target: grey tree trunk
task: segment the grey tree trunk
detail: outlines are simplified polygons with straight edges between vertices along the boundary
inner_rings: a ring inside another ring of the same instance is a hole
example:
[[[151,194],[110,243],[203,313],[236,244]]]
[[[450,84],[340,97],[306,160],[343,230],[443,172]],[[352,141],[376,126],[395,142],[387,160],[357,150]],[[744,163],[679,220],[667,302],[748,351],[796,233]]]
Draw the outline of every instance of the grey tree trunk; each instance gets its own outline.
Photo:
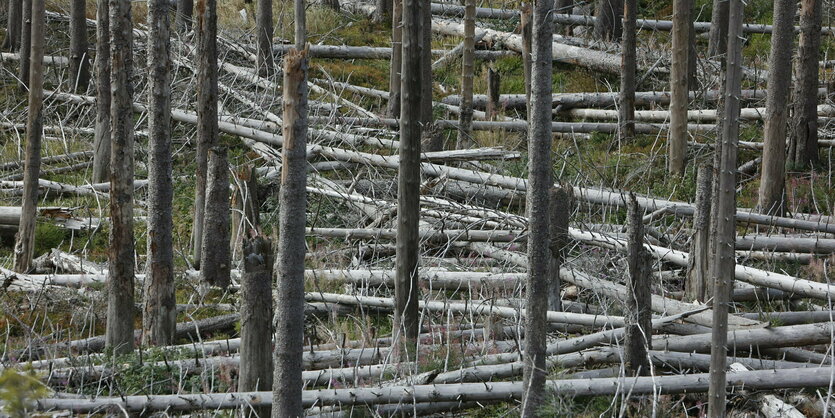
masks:
[[[785,200],[784,196],[785,184],[786,141],[788,114],[786,99],[789,97],[792,77],[791,64],[794,32],[793,20],[795,15],[796,0],[775,0],[774,5],[774,20],[771,41],[771,54],[769,58],[768,89],[765,120],[763,158],[761,166],[761,180],[759,190],[758,208],[762,213],[777,216],[785,216]]]
[[[278,257],[276,263],[278,300],[276,305],[273,402],[272,416],[276,418],[303,416],[302,395],[303,346],[304,330],[304,278],[306,199],[306,178],[307,162],[306,158],[307,118],[307,58],[305,49],[300,52],[291,49],[284,59],[283,133],[284,137],[279,203],[280,208],[279,221]],[[304,9],[296,8],[296,20],[304,20]],[[295,40],[297,44],[305,42],[303,38]],[[296,0],[297,5],[303,1]]]
[[[619,109],[619,142],[625,143],[631,140],[635,134],[635,124],[634,120],[635,102],[636,78],[636,34],[637,0],[625,0],[624,7],[623,32],[621,62],[621,83],[619,95],[620,104]]]
[[[523,70],[525,86],[526,99],[527,107],[526,105],[527,114],[530,115],[531,109],[531,90],[532,86],[531,73],[532,33],[532,12],[530,3],[523,3],[520,12],[520,33],[522,37],[522,54]]]
[[[727,66],[724,96],[724,113],[721,138],[723,142],[718,181],[718,193],[713,197],[717,204],[715,219],[717,219],[712,273],[714,284],[711,359],[709,394],[709,417],[725,417],[726,401],[726,372],[728,317],[728,312],[734,277],[727,272],[734,271],[736,265],[734,247],[735,242],[736,178],[739,126],[738,118],[740,109],[739,98],[741,87],[741,60],[743,4],[741,0],[730,0],[729,22],[727,46]]]
[[[551,216],[549,228],[551,261],[550,262],[550,273],[551,277],[548,282],[548,311],[561,311],[562,305],[560,296],[561,286],[561,282],[559,274],[565,255],[565,249],[568,243],[568,229],[572,198],[570,193],[564,188],[552,188],[550,191]]]
[[[243,242],[247,237],[255,237],[261,233],[259,213],[260,205],[258,201],[258,184],[254,168],[249,165],[245,165],[238,170],[236,175],[235,188],[235,192],[232,199],[233,210],[231,216],[231,246],[233,250],[233,254],[240,254]]]
[[[672,62],[670,72],[670,89],[671,93],[670,114],[670,129],[668,135],[668,170],[670,174],[680,175],[684,173],[688,137],[687,128],[687,116],[689,84],[688,79],[689,37],[688,30],[691,24],[690,14],[692,6],[691,0],[674,0],[672,46]]]
[[[650,375],[650,362],[647,354],[652,348],[652,332],[651,289],[650,274],[651,258],[644,246],[643,213],[638,204],[634,194],[630,194],[630,199],[628,203],[628,258],[629,280],[627,286],[626,306],[627,310],[626,319],[624,350],[625,363],[628,373],[632,375]]]
[[[22,8],[21,35],[19,53],[20,55],[18,76],[21,88],[26,90],[29,80],[30,59],[31,47],[32,6],[32,0],[22,0]]]
[[[489,120],[494,121],[498,115],[501,108],[499,103],[500,97],[500,74],[491,67],[487,71],[487,103],[486,110]]]
[[[622,19],[624,10],[623,5],[623,0],[598,0],[596,6],[595,14],[597,18],[595,22],[594,30],[595,36],[599,39],[607,41],[619,41],[622,34]]]
[[[443,150],[443,137],[440,131],[433,124],[433,78],[431,66],[432,62],[431,37],[432,20],[431,3],[427,1],[427,4],[419,9],[422,23],[420,27],[421,31],[421,59],[419,67],[423,74],[421,86],[420,121],[422,125],[423,151],[432,152]]]
[[[523,398],[522,417],[539,416],[538,410],[544,401],[546,372],[546,340],[549,270],[551,261],[550,246],[550,190],[554,185],[551,161],[551,134],[552,48],[553,31],[550,17],[554,6],[553,0],[535,0],[532,13],[531,102],[529,115],[528,152],[528,178],[527,205],[529,216],[528,263],[528,275],[525,294],[527,314],[525,319],[524,366],[523,378],[526,392]]]
[[[208,176],[203,226],[202,245],[202,259],[200,273],[202,280],[210,284],[224,289],[228,287],[231,281],[230,276],[231,266],[230,245],[229,194],[229,174],[227,158],[227,150],[225,146],[214,146],[209,151]]]
[[[7,11],[8,14],[6,34],[2,48],[13,52],[19,50],[20,44],[22,13],[22,0],[9,0]]]
[[[26,151],[24,169],[24,191],[20,219],[14,252],[14,267],[16,272],[25,273],[30,269],[34,253],[35,227],[37,212],[38,192],[41,158],[41,147],[43,120],[43,70],[45,11],[44,0],[33,0],[30,12],[33,21],[31,37],[31,69],[29,83]]]
[[[273,27],[273,4],[272,0],[258,0],[258,8],[256,16],[256,21],[258,49],[257,51],[259,68],[258,69],[260,75],[266,77],[274,73],[274,64],[272,47]]]
[[[195,267],[200,268],[202,261],[201,253],[207,188],[208,150],[217,144],[218,138],[218,114],[217,101],[218,97],[217,40],[217,25],[216,0],[198,0],[197,9],[199,13],[196,20],[195,30],[197,38],[197,88],[197,114],[198,118],[196,159],[197,163],[194,222],[193,227],[193,260]]]
[[[192,23],[194,4],[194,0],[177,0],[176,27],[178,32],[185,34],[191,29]]]
[[[729,12],[729,2],[732,0],[713,0],[713,5],[709,35],[709,42],[707,56],[708,59],[716,59],[720,55],[724,56],[727,48]]]
[[[237,391],[269,391],[273,388],[272,327],[273,314],[272,281],[273,253],[270,240],[259,236],[251,239],[246,239],[244,244],[243,261],[244,272],[241,279],[241,321],[240,372]],[[255,411],[259,417],[270,417],[271,407],[258,407]]]
[[[118,355],[132,352],[134,344],[134,251],[133,223],[134,131],[132,106],[133,102],[133,89],[130,81],[133,67],[132,54],[131,0],[110,0],[110,30],[112,51],[111,62],[112,101],[111,106],[112,139],[110,169],[110,212],[111,220],[110,247],[108,253],[109,270],[108,277],[108,300],[106,338],[106,346]]]
[[[109,181],[109,167],[111,143],[110,134],[111,130],[110,123],[110,107],[111,103],[110,80],[110,46],[109,23],[109,0],[97,0],[97,32],[95,65],[96,79],[96,122],[95,129],[93,171],[92,179],[94,183],[103,183]]]
[[[457,143],[456,148],[460,149],[465,148],[471,148],[474,144],[472,136],[473,104],[473,87],[474,57],[475,9],[475,0],[466,0],[464,21],[465,25],[465,33],[462,63],[461,111],[459,115],[459,125]]]
[[[390,68],[389,91],[390,91],[387,108],[387,115],[392,118],[396,119],[400,117],[401,93],[400,94],[401,86],[402,49],[402,17],[403,9],[402,0],[392,0],[392,50]]]
[[[795,166],[801,168],[810,166],[818,163],[817,106],[816,90],[819,82],[819,65],[822,4],[822,0],[802,0],[800,11],[800,25],[801,29],[798,47],[798,74],[795,84],[794,93],[794,112],[790,142],[790,155]]]
[[[691,8],[690,11],[690,18],[688,24],[688,82],[690,91],[699,91],[698,74],[698,53],[697,48],[696,33],[693,20],[695,19],[695,5],[693,1],[690,1]]]
[[[150,0],[148,4],[149,42],[148,48],[149,100],[148,130],[149,134],[148,171],[148,199],[147,276],[144,283],[143,344],[165,346],[173,344],[177,318],[174,278],[174,264],[172,231],[173,225],[171,210],[173,198],[171,140],[170,117],[171,111],[170,18],[169,20],[170,4],[168,0]]]
[[[574,0],[557,0],[555,13],[560,14],[571,15],[573,12],[574,4]],[[572,36],[572,25],[568,24],[564,24],[560,25],[559,24],[555,26],[555,32],[568,36]]]
[[[690,247],[690,256],[688,260],[687,274],[685,288],[685,301],[690,302],[696,301],[706,303],[711,294],[712,286],[710,286],[710,255],[709,251],[711,207],[712,201],[711,196],[713,180],[713,168],[709,166],[702,166],[698,168],[697,179],[697,186],[695,200],[695,211],[693,217],[693,234]]]
[[[373,19],[374,23],[381,23],[386,21],[391,15],[392,10],[393,2],[392,0],[376,0],[376,8],[374,12]]]
[[[86,16],[86,0],[72,0],[71,5],[70,34],[70,50],[69,73],[72,78],[72,85],[77,92],[85,92],[88,86],[90,77],[90,67],[88,47]]]

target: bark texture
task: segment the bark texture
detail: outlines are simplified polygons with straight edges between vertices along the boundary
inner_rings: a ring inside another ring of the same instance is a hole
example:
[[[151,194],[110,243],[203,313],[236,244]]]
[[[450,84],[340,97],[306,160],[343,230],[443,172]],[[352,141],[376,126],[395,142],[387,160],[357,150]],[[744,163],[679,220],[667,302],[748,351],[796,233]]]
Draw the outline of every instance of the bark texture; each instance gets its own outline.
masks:
[[[623,143],[630,141],[635,136],[635,124],[634,120],[635,112],[636,68],[636,34],[637,0],[625,0],[624,5],[623,32],[621,60],[622,66],[619,98],[620,104],[619,109],[619,140]]]
[[[523,72],[524,76],[527,114],[530,115],[531,109],[531,90],[532,86],[531,73],[531,52],[532,22],[532,12],[530,3],[523,3],[520,12],[520,30],[522,47],[521,54],[522,52]]]
[[[798,68],[794,91],[794,115],[789,152],[795,167],[802,168],[817,164],[818,160],[817,108],[817,98],[815,93],[818,87],[819,77],[819,67],[818,60],[820,56],[822,0],[802,0],[800,11],[800,25],[801,29],[798,47],[799,52],[797,64]]]
[[[90,70],[87,33],[86,10],[86,0],[72,0],[71,4],[70,35],[70,51],[69,72],[72,79],[72,85],[75,91],[80,92],[85,92],[89,83],[90,75]]]
[[[386,115],[396,119],[400,117],[401,95],[401,70],[403,57],[402,54],[402,17],[403,9],[402,0],[392,0],[392,43],[391,60],[389,84],[389,95]]]
[[[376,0],[376,8],[373,15],[373,21],[376,23],[381,23],[386,21],[391,15],[392,10],[393,2],[392,0]]]
[[[672,62],[670,70],[670,89],[671,93],[670,116],[670,129],[668,135],[668,170],[670,174],[680,175],[684,173],[688,137],[687,128],[687,114],[689,85],[688,79],[689,43],[690,12],[692,7],[691,0],[674,0],[672,44]]]
[[[709,34],[709,40],[707,57],[710,59],[715,59],[720,55],[724,56],[726,52],[728,35],[729,7],[730,0],[713,0],[713,4]]]
[[[257,52],[259,68],[258,69],[260,75],[264,77],[269,77],[274,71],[274,64],[272,47],[273,27],[273,4],[272,0],[258,0],[257,6],[256,23],[258,48]]]
[[[569,219],[571,211],[571,196],[565,188],[552,188],[550,191],[551,216],[549,228],[551,261],[550,268],[550,273],[551,277],[548,283],[548,311],[561,311],[562,306],[560,297],[561,283],[559,273],[560,269],[565,257],[565,249],[568,243],[568,235]]]
[[[710,298],[712,287],[710,283],[710,256],[709,251],[710,233],[709,235],[712,201],[711,197],[713,178],[713,169],[709,166],[701,166],[698,171],[697,178],[697,186],[695,200],[695,211],[693,217],[693,234],[690,247],[690,256],[688,260],[687,273],[685,288],[685,301],[690,302],[696,301],[704,303]]]
[[[3,45],[3,49],[14,52],[19,50],[20,46],[20,42],[22,14],[22,0],[9,0],[7,11],[8,14],[6,34]]]
[[[178,32],[185,34],[191,29],[192,23],[194,4],[194,0],[177,0],[176,27]]]
[[[273,312],[272,285],[273,252],[270,240],[260,236],[244,241],[243,262],[244,272],[241,279],[241,325],[240,372],[237,391],[267,391],[273,388],[272,327]],[[271,407],[259,407],[255,411],[259,417],[270,417]]]
[[[148,171],[148,198],[147,276],[144,283],[143,344],[165,346],[173,344],[177,317],[174,280],[173,230],[172,211],[173,194],[170,116],[171,112],[170,23],[169,15],[170,7],[168,0],[150,0],[148,4],[149,40],[148,54],[149,94],[149,106],[148,129],[149,134]]]
[[[201,264],[200,274],[202,279],[210,284],[224,289],[230,285],[231,258],[230,253],[229,174],[227,158],[227,150],[225,146],[214,146],[209,151],[208,176],[202,240],[202,250],[203,260]]]
[[[624,0],[598,0],[595,12],[596,17],[594,29],[595,35],[598,39],[609,41],[616,41],[620,40],[622,33],[622,23]]]
[[[648,351],[652,349],[652,325],[650,268],[651,264],[651,257],[644,248],[644,233],[642,213],[634,194],[630,194],[630,199],[628,205],[628,258],[629,280],[627,285],[626,306],[627,310],[624,349],[626,367],[629,374],[647,376],[651,373]]]
[[[103,183],[109,181],[109,167],[111,143],[110,108],[111,103],[110,80],[110,45],[109,22],[109,0],[97,0],[97,31],[95,67],[96,77],[96,123],[95,128],[93,172],[93,183]]]
[[[486,110],[489,120],[495,121],[501,109],[500,102],[500,88],[501,78],[498,72],[494,68],[490,67],[487,72],[487,99]]]
[[[472,136],[473,104],[472,105],[473,91],[474,53],[475,46],[474,44],[475,22],[475,0],[466,0],[466,4],[464,21],[465,25],[465,36],[463,44],[461,92],[461,111],[459,115],[459,125],[457,143],[457,149],[473,147],[474,143]]]
[[[19,53],[20,56],[18,76],[21,88],[25,90],[28,87],[29,77],[31,46],[32,9],[32,0],[22,0],[22,6],[21,35]]]

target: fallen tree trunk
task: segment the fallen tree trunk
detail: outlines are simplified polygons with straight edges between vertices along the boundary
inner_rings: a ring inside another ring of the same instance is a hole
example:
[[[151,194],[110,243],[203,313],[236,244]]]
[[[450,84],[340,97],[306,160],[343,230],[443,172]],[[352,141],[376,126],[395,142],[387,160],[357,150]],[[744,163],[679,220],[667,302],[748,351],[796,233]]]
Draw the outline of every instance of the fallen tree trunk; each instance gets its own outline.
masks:
[[[341,45],[318,45],[314,44],[309,46],[309,53],[311,58],[346,59],[376,59],[391,60],[392,48],[388,47],[351,46]],[[475,55],[476,59],[487,60],[493,60],[508,56],[514,56],[519,55],[515,52],[509,51],[476,50]],[[273,53],[284,56],[293,45],[273,45]],[[432,55],[443,56],[455,52],[444,50],[432,50]]]

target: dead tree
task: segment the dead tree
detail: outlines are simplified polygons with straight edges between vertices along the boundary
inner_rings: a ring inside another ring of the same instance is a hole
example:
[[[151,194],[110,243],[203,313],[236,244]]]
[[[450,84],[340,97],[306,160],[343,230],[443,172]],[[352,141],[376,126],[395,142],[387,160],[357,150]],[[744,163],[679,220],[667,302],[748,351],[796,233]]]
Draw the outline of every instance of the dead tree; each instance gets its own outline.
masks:
[[[390,67],[389,88],[390,93],[389,95],[386,114],[390,117],[395,119],[400,118],[401,92],[402,42],[402,17],[403,9],[402,0],[392,0],[392,47]]]
[[[724,113],[721,136],[723,143],[719,168],[718,191],[713,200],[717,202],[716,215],[715,253],[713,257],[713,266],[712,275],[714,283],[713,306],[713,319],[709,394],[709,417],[723,417],[726,406],[726,373],[728,314],[734,276],[727,273],[734,271],[736,265],[734,248],[735,242],[736,186],[737,149],[738,145],[741,79],[742,14],[743,10],[742,0],[730,0],[729,23],[726,58],[727,66],[724,93]]]
[[[726,52],[729,16],[729,2],[733,0],[713,0],[713,5],[711,19],[711,24],[709,32],[709,42],[707,56],[710,59],[715,59],[720,56],[724,56]]]
[[[173,199],[171,137],[170,117],[171,111],[171,77],[169,0],[150,0],[148,4],[149,42],[148,46],[149,102],[148,130],[149,134],[148,171],[148,202],[147,275],[144,284],[143,344],[164,346],[173,344],[177,317],[174,278],[174,263],[172,229],[173,225],[171,210]]]
[[[21,35],[19,53],[19,68],[18,77],[21,88],[26,90],[29,80],[30,59],[31,47],[32,6],[32,0],[22,0],[22,10]]]
[[[431,66],[432,62],[432,52],[431,48],[432,24],[431,2],[427,0],[425,6],[421,0],[420,14],[421,46],[420,50],[421,56],[419,67],[422,73],[420,112],[420,121],[423,130],[422,133],[423,151],[430,152],[442,151],[444,143],[440,130],[433,125],[433,78]]]
[[[822,0],[802,0],[800,10],[800,34],[798,47],[797,76],[795,83],[794,94],[792,129],[789,146],[789,155],[795,166],[801,168],[816,164],[818,160],[817,107],[817,97],[816,93],[819,81],[819,58],[822,6]]]
[[[671,93],[670,114],[670,129],[668,135],[668,170],[670,174],[680,175],[684,173],[688,137],[687,128],[687,114],[689,85],[688,74],[689,37],[688,32],[690,24],[690,12],[692,7],[691,0],[674,0],[672,46],[672,62],[670,72],[670,89]]]
[[[635,102],[636,78],[636,34],[637,0],[625,0],[624,5],[623,31],[621,65],[621,83],[619,95],[619,142],[624,143],[630,141],[635,135],[635,124],[634,120]]]
[[[110,244],[108,255],[109,270],[108,275],[108,300],[106,338],[106,346],[113,350],[114,354],[122,354],[132,352],[134,344],[134,244],[133,227],[134,131],[132,106],[133,102],[133,90],[130,79],[133,67],[131,4],[130,0],[110,0],[110,33],[112,50],[111,61],[111,89],[112,93],[111,113],[112,135],[110,170],[110,211],[111,221]]]
[[[29,83],[26,151],[24,169],[24,190],[20,221],[14,249],[14,267],[16,272],[25,273],[30,269],[34,253],[35,237],[35,225],[37,213],[38,192],[41,158],[41,147],[43,120],[43,69],[45,13],[44,0],[33,0],[30,12],[32,16],[31,51],[31,69]]]
[[[373,21],[376,23],[381,23],[386,21],[391,15],[393,4],[393,0],[375,0],[376,6],[373,16]]]
[[[693,233],[690,247],[685,288],[685,298],[687,302],[697,301],[704,303],[709,299],[711,293],[709,264],[710,260],[709,248],[710,236],[710,225],[712,201],[711,197],[713,178],[713,169],[709,166],[701,166],[698,170],[696,183],[695,210],[693,216]]]
[[[520,33],[522,37],[522,58],[527,108],[527,113],[531,113],[531,64],[531,52],[532,22],[532,12],[530,3],[523,3],[521,7],[520,16]]]
[[[650,375],[650,364],[647,352],[651,349],[652,331],[651,291],[650,274],[651,258],[644,246],[644,233],[642,212],[633,193],[630,197],[627,208],[628,214],[628,256],[627,260],[629,273],[626,300],[626,327],[624,349],[625,364],[630,375]]]
[[[546,372],[546,338],[549,271],[552,257],[549,250],[550,226],[550,190],[554,185],[551,161],[551,135],[552,51],[553,34],[550,15],[554,6],[553,0],[536,0],[533,5],[532,40],[531,99],[528,140],[528,178],[527,205],[529,216],[528,259],[528,274],[525,293],[527,314],[525,319],[524,378],[525,394],[523,398],[522,415],[526,417],[538,416],[538,409],[544,400]]]
[[[500,108],[499,102],[500,98],[500,74],[491,67],[489,67],[487,73],[487,101],[486,112],[490,120],[494,121],[498,115]]]
[[[791,63],[794,32],[793,23],[796,5],[794,0],[775,0],[774,5],[774,22],[771,40],[771,53],[769,58],[768,89],[766,104],[763,157],[761,168],[761,180],[759,188],[758,209],[764,213],[777,216],[784,216],[785,210],[784,192],[785,188],[786,136],[787,131],[788,111],[785,101],[789,96],[792,76]]]
[[[306,197],[306,140],[308,127],[307,116],[307,51],[291,49],[285,57],[284,67],[283,128],[284,142],[283,146],[279,204],[279,227],[278,256],[276,263],[278,301],[276,305],[273,402],[272,416],[276,418],[302,416],[304,412],[302,405],[302,387],[304,320],[304,280]],[[304,4],[302,0],[296,0],[296,21],[304,22]],[[303,22],[300,31],[297,23],[297,45],[305,42]]]
[[[574,0],[557,0],[555,13],[560,14],[571,15],[573,12],[574,4]],[[557,24],[555,27],[555,33],[560,33],[569,37],[572,33],[572,26],[569,24]]]
[[[194,0],[177,0],[177,10],[175,22],[177,31],[184,34],[188,32],[191,29],[192,23],[194,4]]]
[[[256,21],[258,49],[257,51],[259,68],[258,69],[260,75],[267,77],[274,72],[274,66],[272,46],[273,28],[273,4],[272,0],[258,0],[258,8],[256,16]]]
[[[461,102],[461,111],[459,115],[459,125],[457,143],[456,148],[460,149],[473,147],[474,142],[472,138],[473,102],[474,49],[475,19],[475,0],[466,0],[464,21],[465,25],[465,35],[462,61]]]
[[[8,14],[6,34],[3,45],[3,49],[14,52],[19,50],[20,46],[21,27],[22,17],[22,0],[9,0],[7,11]]]
[[[231,217],[231,245],[234,254],[240,253],[242,243],[245,238],[249,236],[254,236],[260,233],[260,228],[259,211],[260,205],[258,201],[258,184],[254,168],[249,165],[245,165],[238,170],[235,180],[235,192],[232,199],[232,203],[233,209]]]
[[[195,266],[199,268],[202,264],[201,252],[207,189],[208,152],[210,148],[216,145],[219,137],[218,128],[218,110],[217,106],[218,90],[217,47],[217,21],[216,0],[198,0],[197,9],[200,13],[197,15],[195,30],[197,38],[197,103],[197,114],[198,118],[196,159],[197,163],[194,221],[193,228],[193,255]]]
[[[109,0],[97,0],[97,25],[95,69],[96,75],[96,117],[94,145],[93,172],[92,179],[93,183],[103,183],[109,181],[110,141],[110,109],[111,103],[110,80],[110,46],[109,23]]]
[[[568,234],[569,218],[571,210],[571,196],[565,188],[559,187],[555,187],[550,190],[550,208],[551,216],[549,228],[550,228],[550,242],[549,240],[551,258],[550,265],[550,273],[551,277],[548,282],[548,311],[561,311],[561,283],[559,273],[565,256],[564,252],[568,242]]]
[[[271,241],[259,236],[245,240],[243,256],[243,274],[241,278],[241,325],[240,372],[237,391],[269,391],[273,388],[272,327],[273,314],[272,279],[273,255]],[[262,407],[255,411],[259,417],[270,417],[270,407]]]
[[[208,176],[206,191],[202,241],[202,259],[200,273],[201,279],[207,283],[224,289],[228,287],[230,283],[231,260],[229,244],[230,240],[229,193],[229,175],[226,146],[213,146],[209,151]]]
[[[594,29],[595,37],[602,40],[609,41],[620,41],[622,33],[622,20],[624,9],[623,0],[597,0],[595,13],[596,17]]]
[[[70,62],[69,73],[72,78],[72,86],[74,91],[81,92],[86,91],[90,77],[86,14],[86,0],[72,0],[71,5],[70,34]]]

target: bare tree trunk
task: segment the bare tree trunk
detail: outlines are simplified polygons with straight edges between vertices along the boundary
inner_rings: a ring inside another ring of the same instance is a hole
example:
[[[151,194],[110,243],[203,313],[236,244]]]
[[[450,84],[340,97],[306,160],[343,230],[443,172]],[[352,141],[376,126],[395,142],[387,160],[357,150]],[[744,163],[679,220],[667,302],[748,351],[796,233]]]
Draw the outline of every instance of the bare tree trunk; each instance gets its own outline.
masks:
[[[801,30],[798,47],[799,52],[798,61],[798,74],[794,90],[794,114],[793,127],[790,140],[790,149],[793,162],[798,168],[807,167],[818,163],[817,122],[817,97],[815,93],[819,83],[819,58],[822,6],[822,0],[801,0],[800,21]]]
[[[459,128],[456,148],[460,149],[465,148],[471,148],[474,144],[472,136],[473,104],[472,105],[473,90],[474,56],[475,8],[475,0],[466,0],[464,21],[465,25],[465,33],[462,64],[462,82],[461,111],[459,117]]]
[[[22,0],[9,0],[7,12],[8,14],[6,34],[2,48],[11,51],[18,51],[20,47],[20,38],[22,30],[21,26],[22,16]]]
[[[178,32],[185,34],[191,29],[192,23],[194,4],[194,0],[177,0],[176,27]]]
[[[627,288],[628,293],[626,297],[627,307],[624,351],[625,362],[629,375],[650,375],[650,362],[647,353],[651,348],[652,334],[650,266],[651,258],[644,246],[644,237],[642,213],[634,194],[630,194],[630,200],[628,204],[628,256],[629,280]]]
[[[713,180],[713,168],[709,166],[702,166],[698,168],[695,204],[696,208],[693,217],[693,234],[690,247],[690,256],[688,260],[687,274],[685,288],[685,298],[687,302],[697,301],[703,303],[707,302],[712,289],[710,285],[710,273],[709,269],[711,256],[709,252],[711,208],[712,200],[711,196]]]
[[[555,13],[562,14],[571,15],[573,11],[574,5],[574,0],[557,0]],[[562,25],[556,25],[554,30],[556,33],[560,33],[566,36],[571,36],[572,32],[572,26],[569,24]]]
[[[553,0],[535,0],[532,15],[532,34],[531,103],[529,116],[528,151],[528,176],[527,205],[529,214],[528,275],[525,293],[527,314],[525,319],[524,384],[526,391],[523,398],[522,417],[540,416],[538,411],[544,400],[547,371],[546,362],[546,338],[549,272],[551,257],[549,249],[550,239],[550,190],[554,185],[551,161],[551,130],[552,52],[553,31],[550,17],[554,6]]]
[[[623,5],[623,0],[598,0],[595,12],[596,17],[594,29],[595,37],[602,40],[609,41],[619,41],[622,34],[622,15],[624,10]]]
[[[302,387],[304,320],[304,278],[306,199],[306,172],[307,168],[306,151],[307,123],[307,50],[298,51],[291,49],[285,57],[284,65],[283,130],[284,139],[279,204],[279,229],[278,258],[276,262],[277,278],[277,292],[280,299],[276,305],[275,326],[274,389],[272,416],[277,418],[302,416],[304,411],[302,405]],[[296,21],[304,20],[303,0],[296,0]],[[297,45],[305,42],[303,25],[300,39],[296,38]]]
[[[548,311],[561,311],[561,282],[559,274],[564,258],[565,249],[568,243],[568,235],[569,219],[571,211],[571,196],[565,188],[555,188],[550,189],[551,218],[549,227],[551,260],[550,263],[550,273],[551,277],[548,282]]]
[[[85,92],[89,83],[90,75],[86,17],[86,0],[72,0],[71,5],[70,34],[70,62],[69,73],[72,78],[72,82],[73,90],[77,92]]]
[[[177,317],[174,278],[173,240],[172,235],[173,223],[171,211],[173,195],[170,116],[171,112],[170,23],[169,19],[170,5],[169,0],[150,0],[148,4],[149,40],[148,50],[149,92],[149,113],[148,124],[149,138],[148,167],[148,203],[147,276],[144,283],[143,344],[165,346],[173,344]]]
[[[112,137],[110,169],[110,211],[111,221],[110,244],[108,255],[109,268],[108,279],[108,298],[106,344],[116,355],[132,352],[134,344],[134,246],[133,223],[134,133],[132,103],[133,88],[130,81],[133,66],[132,57],[132,28],[130,0],[110,0],[110,27],[112,51],[111,61],[112,101],[111,107]]]
[[[389,89],[390,92],[388,101],[387,112],[388,116],[396,119],[400,117],[401,93],[401,80],[402,54],[402,17],[403,9],[402,0],[392,0],[392,50],[390,70]]]
[[[696,33],[693,20],[695,19],[695,5],[693,1],[690,1],[690,18],[688,22],[688,68],[687,66],[689,91],[699,91],[698,74],[698,53],[697,48]]]
[[[19,71],[18,76],[21,88],[26,89],[29,81],[30,58],[31,48],[32,5],[32,0],[22,0],[22,15],[21,34],[19,54],[20,54],[19,67]]]
[[[242,248],[243,241],[248,237],[253,237],[260,234],[260,226],[259,211],[260,205],[258,201],[258,184],[254,168],[249,165],[245,165],[238,170],[235,183],[236,185],[233,197],[233,205],[231,228],[231,245],[233,254],[239,254]]]
[[[93,183],[103,183],[109,181],[110,141],[110,107],[111,103],[110,80],[110,48],[109,25],[109,5],[108,0],[97,0],[97,33],[95,67],[96,75],[96,123],[95,128],[93,172],[92,179]]]
[[[724,417],[726,407],[726,373],[728,314],[734,276],[727,273],[735,270],[736,265],[734,248],[735,238],[736,186],[736,175],[739,127],[739,98],[741,87],[741,46],[743,5],[741,0],[730,0],[729,21],[727,48],[727,65],[723,122],[721,136],[723,143],[718,182],[719,193],[713,199],[717,204],[716,212],[717,226],[715,238],[716,242],[712,274],[714,283],[711,358],[709,396],[709,417]]]
[[[689,35],[687,31],[690,25],[690,12],[692,7],[691,0],[674,0],[674,4],[672,44],[672,62],[670,72],[670,88],[671,92],[670,115],[670,128],[668,136],[668,170],[670,174],[680,175],[684,173],[688,137],[687,128],[687,115],[689,83],[688,76]]]
[[[258,71],[261,76],[267,77],[274,73],[274,66],[272,46],[273,28],[273,4],[272,0],[258,0],[258,8],[256,16],[256,20],[258,49],[258,62],[259,66]]]
[[[724,55],[726,51],[729,15],[729,2],[732,0],[713,0],[713,4],[710,29],[709,34],[709,42],[707,56],[708,59],[716,59],[720,55]]]
[[[197,9],[199,13],[196,20],[197,52],[198,67],[197,114],[198,118],[196,159],[197,163],[194,222],[193,227],[193,255],[195,267],[199,268],[202,264],[201,252],[207,189],[208,151],[218,142],[218,115],[217,102],[218,98],[217,47],[217,25],[216,0],[198,0]]]
[[[240,363],[238,391],[265,391],[272,390],[273,384],[272,331],[273,310],[272,283],[273,252],[270,240],[258,236],[245,241],[243,257],[244,272],[241,279],[241,330]],[[258,407],[255,411],[259,417],[270,417],[271,407]]]
[[[486,110],[489,120],[494,121],[498,115],[500,108],[499,102],[500,98],[500,74],[491,67],[489,67],[487,74],[487,103]]]
[[[521,7],[520,20],[520,33],[522,37],[522,53],[523,71],[524,77],[527,108],[527,114],[529,115],[531,111],[531,91],[532,87],[531,72],[531,59],[532,49],[531,51],[532,35],[532,12],[530,3],[523,3]]]
[[[24,170],[24,192],[20,219],[14,252],[15,257],[14,264],[15,272],[26,273],[30,268],[34,254],[35,226],[37,212],[38,192],[41,158],[41,147],[43,120],[43,70],[45,11],[44,0],[33,0],[30,12],[33,21],[31,37],[31,69],[29,85],[26,152]]]
[[[423,74],[421,86],[420,121],[422,125],[423,151],[434,152],[443,151],[443,137],[440,130],[433,125],[433,78],[431,66],[432,60],[431,44],[432,26],[432,22],[431,3],[427,1],[425,7],[420,7],[421,24],[420,28],[421,32],[421,54],[420,69]]]
[[[392,11],[393,1],[391,0],[376,0],[376,8],[374,12],[373,19],[374,23],[381,23],[386,21],[391,15]]]
[[[785,212],[784,192],[785,188],[786,139],[788,115],[786,100],[789,97],[792,77],[791,64],[794,30],[793,23],[796,5],[794,0],[775,0],[774,5],[774,27],[771,39],[771,54],[769,58],[768,91],[766,105],[763,157],[760,182],[758,207],[764,214],[784,216]]]
[[[637,0],[625,0],[624,5],[623,33],[621,63],[622,70],[620,91],[619,96],[620,101],[619,114],[619,142],[624,143],[628,142],[635,136],[635,124],[634,120],[635,104],[636,74],[636,32]]]
[[[227,155],[227,150],[225,146],[214,146],[209,151],[208,176],[206,198],[206,204],[204,214],[202,242],[202,259],[200,273],[202,280],[210,284],[224,289],[228,287],[230,283],[231,259],[229,247],[230,240],[229,209],[229,181]]]

